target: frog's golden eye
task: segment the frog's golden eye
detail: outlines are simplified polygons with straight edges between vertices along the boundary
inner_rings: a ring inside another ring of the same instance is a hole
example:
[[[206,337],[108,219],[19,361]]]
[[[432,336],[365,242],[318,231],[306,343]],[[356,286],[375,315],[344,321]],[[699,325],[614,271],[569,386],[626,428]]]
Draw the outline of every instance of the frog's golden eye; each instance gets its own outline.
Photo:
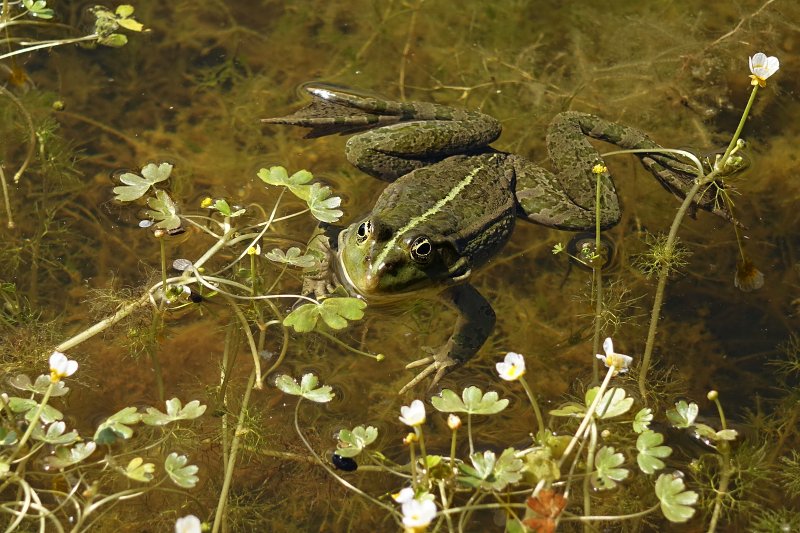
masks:
[[[421,236],[413,240],[410,249],[410,254],[413,261],[420,263],[426,263],[430,260],[433,249],[431,242],[427,237]]]
[[[358,227],[356,233],[356,243],[359,245],[363,244],[369,237],[373,231],[373,226],[370,220],[364,220]]]

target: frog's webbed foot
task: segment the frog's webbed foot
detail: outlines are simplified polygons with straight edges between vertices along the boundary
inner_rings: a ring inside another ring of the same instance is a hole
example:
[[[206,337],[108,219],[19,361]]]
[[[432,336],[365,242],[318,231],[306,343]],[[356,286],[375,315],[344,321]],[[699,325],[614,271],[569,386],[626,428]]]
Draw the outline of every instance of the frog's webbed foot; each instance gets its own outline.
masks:
[[[429,389],[433,388],[450,369],[459,364],[456,360],[449,356],[450,346],[450,341],[446,345],[437,350],[427,347],[423,347],[423,350],[431,353],[431,355],[409,363],[405,368],[410,369],[426,365],[424,369],[418,373],[418,375],[401,388],[398,394],[403,394],[417,385],[433,373],[433,378],[428,388]]]

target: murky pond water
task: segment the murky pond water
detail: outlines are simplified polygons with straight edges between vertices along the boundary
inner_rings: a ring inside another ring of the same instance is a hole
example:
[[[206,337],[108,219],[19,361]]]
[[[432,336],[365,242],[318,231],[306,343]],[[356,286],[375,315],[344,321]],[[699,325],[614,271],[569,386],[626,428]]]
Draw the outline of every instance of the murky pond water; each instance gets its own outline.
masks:
[[[509,351],[525,354],[528,383],[556,435],[574,434],[578,421],[547,414],[567,401],[582,403],[594,373],[593,273],[551,249],[575,235],[519,221],[506,249],[470,279],[496,310],[498,324],[479,354],[427,392],[425,382],[400,397],[396,392],[416,374],[404,366],[447,339],[457,315],[435,299],[367,307],[364,318],[341,332],[300,334],[280,325],[301,292],[301,273],[264,258],[274,248],[304,247],[317,224],[309,213],[261,224],[305,210],[306,203],[256,177],[261,168],[306,169],[342,199],[344,225],[364,216],[385,185],[348,165],[341,135],[305,140],[301,129],[261,124],[262,118],[286,115],[306,103],[297,87],[313,79],[406,101],[420,100],[480,110],[501,120],[504,134],[492,146],[549,166],[545,138],[549,122],[562,110],[584,111],[640,128],[664,146],[706,153],[725,150],[751,93],[748,57],[760,51],[779,57],[781,68],[759,91],[743,132],[749,168],[725,181],[740,229],[711,213],[700,211],[685,219],[678,234],[685,259],[668,278],[644,403],[637,383],[657,281],[641,272],[652,242],[667,233],[681,201],[668,192],[630,155],[605,158],[622,202],[622,220],[604,234],[614,246],[614,258],[603,274],[605,305],[599,337],[613,336],[615,349],[634,357],[633,369],[611,381],[636,400],[632,410],[583,446],[624,451],[629,477],[604,487],[583,460],[552,485],[569,499],[558,530],[579,529],[578,516],[646,515],[598,523],[597,529],[702,531],[718,521],[717,530],[800,528],[800,488],[780,473],[800,473],[797,448],[800,294],[797,146],[800,120],[797,93],[800,7],[786,0],[727,2],[614,2],[467,1],[237,2],[136,2],[133,15],[147,31],[118,30],[129,39],[123,47],[65,45],[12,56],[30,41],[81,36],[95,27],[86,2],[52,2],[56,18],[1,19],[0,162],[16,227],[3,229],[0,259],[3,392],[42,399],[7,383],[14,375],[47,373],[47,358],[57,346],[80,363],[67,396],[49,400],[88,442],[106,418],[126,407],[164,409],[164,399],[198,400],[208,408],[198,419],[161,426],[134,424],[134,437],[107,444],[59,476],[41,462],[57,448],[52,442],[23,464],[10,441],[0,451],[0,463],[25,476],[68,531],[103,496],[129,490],[132,497],[94,511],[78,529],[98,531],[169,531],[178,517],[193,514],[225,531],[399,531],[400,507],[389,495],[409,484],[407,427],[398,420],[401,407],[418,398],[427,401],[426,452],[449,457],[451,430],[428,400],[443,388],[494,390],[511,405],[495,417],[473,417],[474,450],[530,449],[537,422],[521,383],[499,379],[494,365]],[[637,436],[627,423],[646,404],[673,451],[663,472],[682,471],[687,488],[698,493],[697,513],[683,526],[666,522],[653,489],[658,473],[647,476],[637,468]],[[145,201],[115,202],[113,191],[125,174],[162,161],[174,165],[168,181],[156,184],[177,203],[186,232],[158,239],[137,224],[147,216]],[[478,496],[458,495],[451,506],[485,504],[482,511],[440,519],[438,530],[503,531],[508,501],[520,519],[533,516],[523,505],[536,480]],[[303,438],[330,468],[339,430],[371,425],[380,431],[374,445],[399,475],[358,456],[362,469],[337,474],[378,501],[363,498],[318,464]],[[733,443],[671,428],[664,412],[681,400],[697,403],[702,424],[739,431]],[[193,295],[172,294],[169,306],[150,288],[162,281],[162,252],[166,262],[185,258],[205,268],[189,282]],[[296,398],[274,387],[279,373],[298,378],[311,371],[336,394],[327,404],[302,401],[295,430]],[[180,490],[164,471],[164,459],[173,451],[199,467],[196,486]],[[742,253],[765,275],[763,287],[746,293],[733,285]],[[24,484],[2,472],[3,521],[10,524]],[[136,456],[156,465],[150,484],[123,475]],[[223,212],[200,205],[208,197],[247,211],[224,222]],[[122,319],[83,341],[67,341],[116,314]],[[246,394],[255,353],[265,385]],[[724,478],[730,493],[720,517],[713,490]],[[471,447],[462,428],[456,452],[466,460]],[[288,295],[284,298],[243,300],[221,294],[214,287],[239,296]],[[717,389],[727,420],[723,421],[707,393]],[[261,257],[245,252],[261,231]],[[10,17],[25,10],[13,2],[1,4]],[[41,522],[25,519],[18,530],[37,530]],[[27,158],[30,162],[17,184],[12,181]],[[355,351],[386,355],[379,362]],[[233,241],[204,255],[221,240]]]

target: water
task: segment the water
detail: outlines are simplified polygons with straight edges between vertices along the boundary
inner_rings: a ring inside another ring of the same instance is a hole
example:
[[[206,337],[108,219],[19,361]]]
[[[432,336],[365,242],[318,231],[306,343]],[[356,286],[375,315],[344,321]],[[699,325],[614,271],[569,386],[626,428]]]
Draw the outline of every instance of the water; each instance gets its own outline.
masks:
[[[779,359],[798,324],[797,203],[800,187],[792,172],[798,112],[796,92],[797,7],[788,2],[562,3],[510,1],[496,2],[348,2],[140,2],[134,15],[149,29],[118,49],[65,46],[15,57],[30,81],[9,89],[29,111],[40,132],[34,164],[11,194],[17,229],[3,231],[2,281],[15,284],[22,306],[39,319],[12,313],[4,328],[3,358],[7,373],[39,373],[52,347],[114,312],[121,297],[135,298],[160,279],[159,245],[150,231],[135,227],[144,206],[119,205],[110,198],[121,172],[164,160],[175,165],[168,189],[185,212],[208,214],[198,206],[206,195],[270,213],[278,194],[255,177],[259,168],[275,165],[310,170],[344,198],[345,223],[365,214],[384,185],[347,166],[341,137],[302,140],[302,131],[262,125],[259,119],[286,114],[301,104],[296,88],[307,80],[322,80],[407,100],[426,100],[483,110],[503,121],[504,134],[494,146],[548,164],[543,134],[555,113],[571,108],[638,126],[663,145],[708,150],[725,148],[750,92],[747,57],[760,50],[780,58],[781,69],[760,92],[743,135],[750,143],[751,168],[730,182],[747,255],[766,276],[763,289],[744,294],[732,284],[739,254],[732,225],[703,211],[683,224],[679,239],[692,254],[669,282],[657,340],[654,388],[664,408],[680,398],[697,401],[704,416],[717,415],[705,392],[717,388],[729,418],[754,440],[781,441],[778,457],[797,447],[797,435],[770,425],[747,427],[748,413],[771,414],[786,396],[769,361]],[[232,316],[222,298],[169,314],[155,344],[148,342],[152,315],[143,312],[68,352],[82,364],[66,407],[68,424],[90,437],[97,422],[126,406],[162,406],[147,350],[157,349],[166,396],[208,403],[207,416],[151,454],[154,462],[174,449],[201,466],[199,486],[187,495],[158,492],[120,504],[94,524],[97,531],[141,531],[140,519],[153,531],[169,530],[176,517],[190,513],[212,520],[223,477],[220,423],[234,425],[252,363],[246,339],[228,328]],[[478,450],[528,446],[535,423],[520,386],[498,381],[493,365],[509,350],[526,354],[529,383],[547,409],[582,396],[592,372],[590,275],[549,250],[572,235],[520,222],[507,249],[475,278],[475,285],[494,305],[499,323],[480,355],[441,382],[450,389],[476,385],[511,399],[511,408],[501,421],[475,417]],[[349,345],[388,357],[381,363],[349,352],[321,336],[290,334],[287,355],[277,372],[298,376],[312,370],[337,393],[331,404],[301,406],[300,425],[319,455],[330,454],[337,430],[367,423],[379,427],[378,447],[393,461],[408,462],[398,407],[431,395],[421,387],[401,398],[395,392],[414,375],[402,366],[421,355],[417,347],[442,343],[455,317],[439,303],[416,301],[394,309],[368,309],[365,320],[338,336]],[[364,531],[396,528],[383,510],[355,496],[312,462],[291,425],[296,401],[268,384],[264,390],[253,392],[231,492],[230,531]],[[602,334],[613,335],[617,350],[641,359],[655,283],[631,266],[645,249],[645,234],[665,234],[679,204],[629,156],[607,159],[625,209],[621,223],[606,234],[616,245],[617,263],[606,278],[615,316]],[[24,158],[27,138],[15,107],[0,97],[0,157],[8,180]],[[262,249],[304,244],[315,225],[309,216],[278,223]],[[198,230],[166,240],[167,257],[196,259],[213,243]],[[344,477],[377,497],[400,489],[403,480],[369,472]],[[630,488],[611,493],[593,507],[605,513],[635,512],[656,502],[635,503]],[[449,433],[440,414],[429,414],[428,449],[447,454]],[[232,359],[227,403],[217,396],[226,337]],[[60,21],[77,25],[83,5],[55,5]],[[283,338],[278,327],[265,329],[264,349],[278,354]],[[301,283],[290,271],[272,292],[297,293]],[[761,483],[741,497],[748,501],[776,489]],[[296,212],[303,204],[285,197],[279,213]],[[264,284],[271,284],[281,270],[264,263]],[[734,515],[732,524],[744,527],[756,511]],[[466,529],[477,530],[494,519],[487,514]],[[226,252],[212,262],[219,267],[237,256]],[[290,299],[275,303],[283,314],[293,305]],[[691,522],[693,530],[704,529],[702,517]],[[634,394],[634,380],[620,382]]]

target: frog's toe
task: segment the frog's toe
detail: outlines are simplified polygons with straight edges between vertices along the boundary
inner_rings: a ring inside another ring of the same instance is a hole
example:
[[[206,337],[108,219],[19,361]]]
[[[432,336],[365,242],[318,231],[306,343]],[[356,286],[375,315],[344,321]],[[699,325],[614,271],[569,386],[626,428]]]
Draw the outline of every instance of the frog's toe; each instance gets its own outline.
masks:
[[[443,356],[436,354],[412,362],[405,366],[408,369],[415,368],[420,366],[427,365],[419,374],[400,389],[399,394],[403,394],[418,384],[423,380],[432,374],[434,374],[432,381],[430,384],[429,389],[435,386],[447,372],[449,368],[456,365],[456,361],[448,356]]]

